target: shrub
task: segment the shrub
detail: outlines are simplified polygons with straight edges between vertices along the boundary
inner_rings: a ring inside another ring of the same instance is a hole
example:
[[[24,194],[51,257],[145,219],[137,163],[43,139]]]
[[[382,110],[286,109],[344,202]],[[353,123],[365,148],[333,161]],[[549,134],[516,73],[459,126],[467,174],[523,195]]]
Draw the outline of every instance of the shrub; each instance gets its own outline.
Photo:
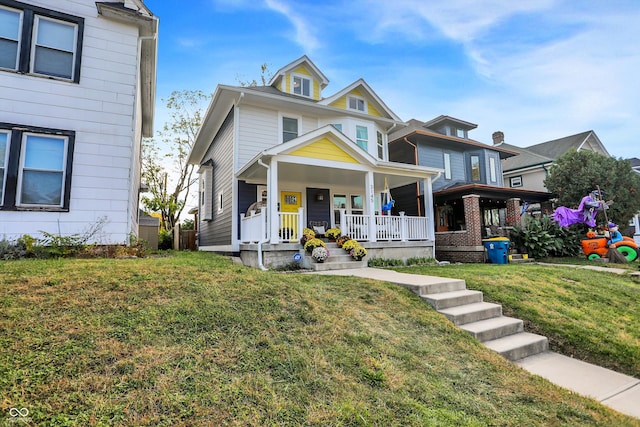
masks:
[[[173,235],[166,230],[162,229],[159,233],[158,249],[163,250],[169,250],[173,249]]]
[[[547,215],[539,217],[527,217],[523,225],[513,227],[510,233],[510,238],[514,246],[522,253],[527,253],[534,258],[543,258],[551,256],[562,257],[578,255],[581,251],[580,238],[583,232],[579,226],[573,226],[569,228],[561,227]]]

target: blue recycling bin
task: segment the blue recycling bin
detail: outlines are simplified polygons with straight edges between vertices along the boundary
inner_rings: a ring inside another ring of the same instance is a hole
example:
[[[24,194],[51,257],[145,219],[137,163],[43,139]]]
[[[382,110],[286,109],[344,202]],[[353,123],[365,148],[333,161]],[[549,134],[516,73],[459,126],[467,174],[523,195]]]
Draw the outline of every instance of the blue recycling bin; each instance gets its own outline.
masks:
[[[508,253],[510,245],[509,239],[505,237],[496,237],[498,238],[483,239],[483,244],[486,250],[489,261],[494,264],[508,264]]]

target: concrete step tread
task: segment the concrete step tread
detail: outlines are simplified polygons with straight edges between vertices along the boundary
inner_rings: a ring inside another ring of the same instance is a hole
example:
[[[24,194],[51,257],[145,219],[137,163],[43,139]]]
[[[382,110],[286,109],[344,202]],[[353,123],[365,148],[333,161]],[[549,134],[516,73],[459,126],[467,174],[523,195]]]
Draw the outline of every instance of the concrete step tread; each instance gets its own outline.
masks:
[[[523,324],[523,320],[505,316],[502,316],[493,318],[482,320],[459,326],[464,330],[471,332],[476,333],[501,327],[510,325],[514,325]]]
[[[484,302],[476,302],[478,303],[467,304],[459,306],[438,310],[439,312],[444,314],[453,316],[482,311],[499,307],[501,308],[501,305],[492,303]]]
[[[443,292],[423,295],[421,297],[426,299],[437,300],[443,300],[447,299],[473,295],[478,295],[478,294],[482,295],[482,292],[473,290],[463,289],[465,290],[459,290]]]
[[[547,337],[527,332],[520,332],[522,333],[515,334],[489,341],[484,342],[484,345],[493,350],[499,353],[501,353],[526,346],[531,344],[548,341]]]

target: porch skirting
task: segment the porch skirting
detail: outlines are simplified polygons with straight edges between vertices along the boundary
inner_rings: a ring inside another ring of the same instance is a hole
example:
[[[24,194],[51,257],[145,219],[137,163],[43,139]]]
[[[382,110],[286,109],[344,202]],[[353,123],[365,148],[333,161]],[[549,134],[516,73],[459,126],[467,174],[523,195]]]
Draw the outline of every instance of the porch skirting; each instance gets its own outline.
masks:
[[[444,261],[468,263],[481,263],[485,262],[486,255],[484,246],[448,246],[438,245],[436,248],[436,258],[440,261]]]
[[[410,258],[434,258],[434,241],[420,241],[400,242],[392,241],[390,242],[360,242],[362,246],[367,249],[368,254],[365,260],[373,258],[392,259],[399,259],[405,261]],[[276,268],[285,266],[294,262],[294,256],[303,251],[302,245],[295,243],[282,243],[280,244],[265,244],[262,246],[263,254],[263,264],[268,268]],[[240,257],[244,265],[258,268],[258,263],[257,244],[240,244]]]

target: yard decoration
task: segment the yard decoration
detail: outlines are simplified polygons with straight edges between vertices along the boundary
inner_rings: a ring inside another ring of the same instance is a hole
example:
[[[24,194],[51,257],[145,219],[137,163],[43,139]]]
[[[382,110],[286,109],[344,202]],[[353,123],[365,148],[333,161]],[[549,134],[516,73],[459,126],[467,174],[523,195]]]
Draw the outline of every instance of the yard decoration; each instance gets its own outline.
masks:
[[[609,258],[610,262],[620,262],[622,263],[635,261],[640,256],[640,249],[633,239],[622,235],[622,239],[613,244],[609,244],[609,239],[606,235],[593,233],[588,233],[587,238],[581,240],[582,249],[587,258],[591,260],[602,258]]]
[[[382,199],[387,201],[381,206],[382,215],[390,215],[395,202],[391,195],[386,176],[385,178],[384,191],[384,199]]]
[[[594,190],[588,195],[582,198],[578,209],[573,209],[563,206],[557,207],[551,217],[562,227],[567,227],[573,224],[583,223],[591,227],[596,227],[596,222],[595,217],[598,212],[606,212],[608,208],[608,204],[601,200],[599,200],[603,193],[599,190]]]

